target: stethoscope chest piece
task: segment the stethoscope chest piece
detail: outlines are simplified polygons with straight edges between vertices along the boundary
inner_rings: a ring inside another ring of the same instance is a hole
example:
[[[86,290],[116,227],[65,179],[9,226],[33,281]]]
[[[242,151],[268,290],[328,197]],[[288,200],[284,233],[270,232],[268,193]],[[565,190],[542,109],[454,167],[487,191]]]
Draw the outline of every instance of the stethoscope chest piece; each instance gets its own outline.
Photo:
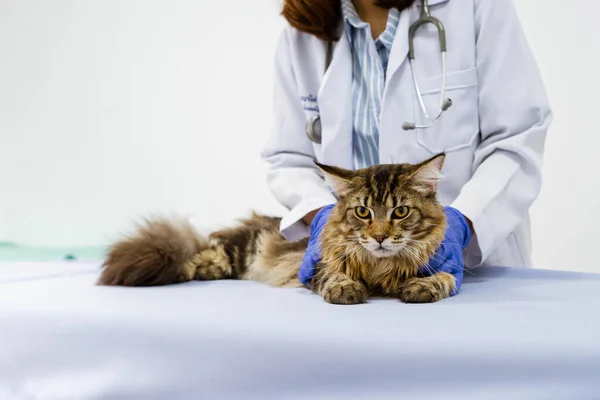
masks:
[[[321,144],[322,140],[322,130],[320,116],[317,114],[309,118],[306,124],[306,134],[311,141],[317,144]],[[332,60],[333,52],[333,43],[328,40],[327,45],[325,59],[325,65],[324,72],[326,72],[330,65]]]
[[[310,117],[306,125],[306,134],[310,140],[317,144],[321,144],[322,135],[321,134],[321,123],[319,114],[314,116]]]

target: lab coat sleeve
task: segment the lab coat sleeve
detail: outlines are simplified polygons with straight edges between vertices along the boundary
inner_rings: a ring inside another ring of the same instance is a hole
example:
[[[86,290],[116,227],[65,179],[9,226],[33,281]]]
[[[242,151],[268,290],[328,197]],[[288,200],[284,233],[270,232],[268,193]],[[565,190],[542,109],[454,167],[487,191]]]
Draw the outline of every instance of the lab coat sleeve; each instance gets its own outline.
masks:
[[[476,66],[479,85],[479,107],[481,142],[475,152],[473,176],[462,189],[452,205],[472,221],[475,234],[466,250],[465,266],[472,267],[482,264],[494,250],[496,245],[506,239],[521,222],[539,193],[541,185],[541,168],[547,130],[552,119],[552,114],[538,68],[521,27],[512,0],[475,0]]]
[[[276,50],[274,74],[274,124],[269,138],[262,152],[262,157],[269,165],[267,180],[269,188],[280,204],[286,207],[289,211],[281,220],[281,233],[287,240],[297,240],[309,235],[308,226],[302,221],[303,217],[310,212],[329,204],[335,203],[336,199],[325,183],[314,162],[315,155],[312,143],[305,133],[306,118],[297,86],[293,67],[290,43],[290,35],[295,33],[290,28],[286,28],[281,35]]]

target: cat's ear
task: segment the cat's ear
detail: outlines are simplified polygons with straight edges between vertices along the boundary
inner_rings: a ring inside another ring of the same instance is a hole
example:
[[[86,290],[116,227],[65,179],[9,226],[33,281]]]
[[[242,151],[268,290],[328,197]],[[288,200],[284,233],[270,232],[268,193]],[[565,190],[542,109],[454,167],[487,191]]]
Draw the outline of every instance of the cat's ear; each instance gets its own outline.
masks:
[[[353,182],[352,181],[355,176],[354,171],[348,170],[342,168],[321,164],[314,160],[315,163],[320,169],[324,174],[326,182],[333,190],[337,194],[341,196],[347,193],[351,188]]]
[[[416,168],[411,177],[413,181],[418,185],[418,190],[423,192],[425,194],[435,194],[437,189],[437,185],[442,176],[442,170],[445,159],[445,154],[441,153],[417,165]]]

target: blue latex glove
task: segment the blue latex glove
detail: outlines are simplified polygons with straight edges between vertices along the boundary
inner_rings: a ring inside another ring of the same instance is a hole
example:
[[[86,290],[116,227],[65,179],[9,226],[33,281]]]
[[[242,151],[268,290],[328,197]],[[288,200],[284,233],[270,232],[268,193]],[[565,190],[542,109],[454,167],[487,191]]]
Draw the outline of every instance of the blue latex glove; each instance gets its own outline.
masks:
[[[471,232],[466,219],[459,211],[451,207],[444,207],[448,226],[446,232],[445,237],[435,255],[431,257],[427,266],[420,271],[427,276],[439,272],[446,272],[452,274],[456,280],[456,285],[454,290],[451,294],[452,297],[459,292],[462,283],[464,272],[463,250],[469,243],[471,236]]]
[[[307,249],[304,255],[298,274],[299,279],[302,284],[307,285],[315,274],[316,264],[322,260],[319,238],[334,206],[334,204],[323,207],[319,210],[312,221],[310,228],[310,236]]]

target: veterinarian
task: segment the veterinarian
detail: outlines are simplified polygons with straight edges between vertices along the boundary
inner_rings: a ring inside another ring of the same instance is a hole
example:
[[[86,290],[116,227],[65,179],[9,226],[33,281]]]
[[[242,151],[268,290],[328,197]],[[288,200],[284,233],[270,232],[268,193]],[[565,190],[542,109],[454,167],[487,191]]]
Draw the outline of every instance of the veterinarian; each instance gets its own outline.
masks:
[[[385,163],[418,163],[440,152],[446,152],[442,181],[438,184],[438,198],[445,207],[449,223],[447,238],[431,263],[440,268],[444,262],[472,267],[488,264],[519,267],[531,267],[530,207],[540,191],[542,159],[546,135],[552,116],[542,79],[511,0],[429,0],[424,9],[422,0],[345,0],[337,1],[285,0],[282,14],[289,24],[281,34],[276,52],[274,95],[274,126],[262,156],[270,164],[268,183],[277,200],[289,210],[282,220],[281,233],[291,241],[310,236],[309,246],[300,273],[301,282],[308,283],[320,256],[316,241],[336,199],[328,188],[313,161],[350,169]],[[418,26],[414,23],[430,14],[440,25],[429,23]],[[410,35],[411,26],[418,28]]]

